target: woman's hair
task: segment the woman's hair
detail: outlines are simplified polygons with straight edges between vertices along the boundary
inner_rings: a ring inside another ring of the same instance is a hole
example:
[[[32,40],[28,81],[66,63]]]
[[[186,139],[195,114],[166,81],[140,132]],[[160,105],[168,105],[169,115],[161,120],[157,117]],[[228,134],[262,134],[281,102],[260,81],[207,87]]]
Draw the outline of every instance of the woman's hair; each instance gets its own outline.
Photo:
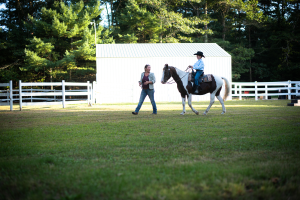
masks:
[[[151,65],[147,64],[146,64],[144,68],[145,72],[147,68],[147,67]]]

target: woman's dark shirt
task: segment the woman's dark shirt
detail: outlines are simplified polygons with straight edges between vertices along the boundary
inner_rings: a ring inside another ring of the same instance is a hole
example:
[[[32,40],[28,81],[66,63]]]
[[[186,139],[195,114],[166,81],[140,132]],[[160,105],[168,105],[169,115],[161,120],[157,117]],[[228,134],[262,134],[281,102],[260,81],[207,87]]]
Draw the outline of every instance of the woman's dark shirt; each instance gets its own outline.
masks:
[[[145,85],[144,86],[144,82],[149,81],[149,80],[148,76],[145,76],[145,74],[142,80],[142,85],[143,89],[149,89],[149,84]]]

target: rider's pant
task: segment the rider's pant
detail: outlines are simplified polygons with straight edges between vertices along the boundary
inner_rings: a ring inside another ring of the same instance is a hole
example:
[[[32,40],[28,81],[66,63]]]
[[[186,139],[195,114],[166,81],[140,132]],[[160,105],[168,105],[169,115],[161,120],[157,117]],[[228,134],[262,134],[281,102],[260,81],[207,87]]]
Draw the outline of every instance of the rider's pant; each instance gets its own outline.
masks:
[[[203,71],[204,70],[196,70],[195,80],[195,84],[198,85],[199,85],[199,84],[198,80],[201,75],[202,75]]]

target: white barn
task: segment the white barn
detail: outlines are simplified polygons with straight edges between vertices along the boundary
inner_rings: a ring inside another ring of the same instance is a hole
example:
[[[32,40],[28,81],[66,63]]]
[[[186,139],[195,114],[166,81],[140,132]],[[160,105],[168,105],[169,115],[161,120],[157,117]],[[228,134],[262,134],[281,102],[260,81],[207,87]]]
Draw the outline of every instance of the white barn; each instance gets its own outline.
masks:
[[[144,70],[144,65],[151,64],[151,71],[156,75],[156,83],[154,84],[155,92],[155,102],[181,102],[181,97],[177,89],[176,84],[161,84],[162,70],[166,63],[184,71],[189,65],[193,65],[197,60],[194,54],[198,51],[202,51],[205,55],[204,62],[205,65],[204,74],[213,74],[225,77],[231,82],[232,81],[231,58],[232,56],[215,43],[165,43],[151,44],[97,44],[96,49],[96,57],[97,69],[96,79],[97,83],[94,88],[95,91],[96,103],[123,103],[125,102],[138,103],[141,90],[138,83],[141,74]],[[201,96],[193,96],[193,101],[209,100],[209,94]],[[148,96],[144,102],[149,102]]]

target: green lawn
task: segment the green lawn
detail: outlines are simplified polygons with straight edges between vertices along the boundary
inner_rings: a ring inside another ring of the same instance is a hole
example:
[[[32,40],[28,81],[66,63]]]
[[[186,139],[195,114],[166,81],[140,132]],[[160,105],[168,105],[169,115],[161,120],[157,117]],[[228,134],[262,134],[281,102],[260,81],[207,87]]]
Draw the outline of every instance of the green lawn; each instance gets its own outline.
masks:
[[[187,107],[187,113],[183,116],[179,115],[182,111],[181,103],[157,103],[158,115],[153,116],[151,104],[145,103],[137,117],[131,114],[137,104],[96,105],[92,107],[85,105],[69,105],[64,109],[59,106],[25,107],[19,112],[17,104],[11,112],[8,106],[0,106],[0,199],[130,199],[176,199],[180,200],[207,199],[300,199],[300,107],[287,107],[288,100],[225,101],[227,113],[223,116],[221,105],[216,101],[207,116],[196,115]],[[196,102],[192,105],[202,114],[210,102]]]

